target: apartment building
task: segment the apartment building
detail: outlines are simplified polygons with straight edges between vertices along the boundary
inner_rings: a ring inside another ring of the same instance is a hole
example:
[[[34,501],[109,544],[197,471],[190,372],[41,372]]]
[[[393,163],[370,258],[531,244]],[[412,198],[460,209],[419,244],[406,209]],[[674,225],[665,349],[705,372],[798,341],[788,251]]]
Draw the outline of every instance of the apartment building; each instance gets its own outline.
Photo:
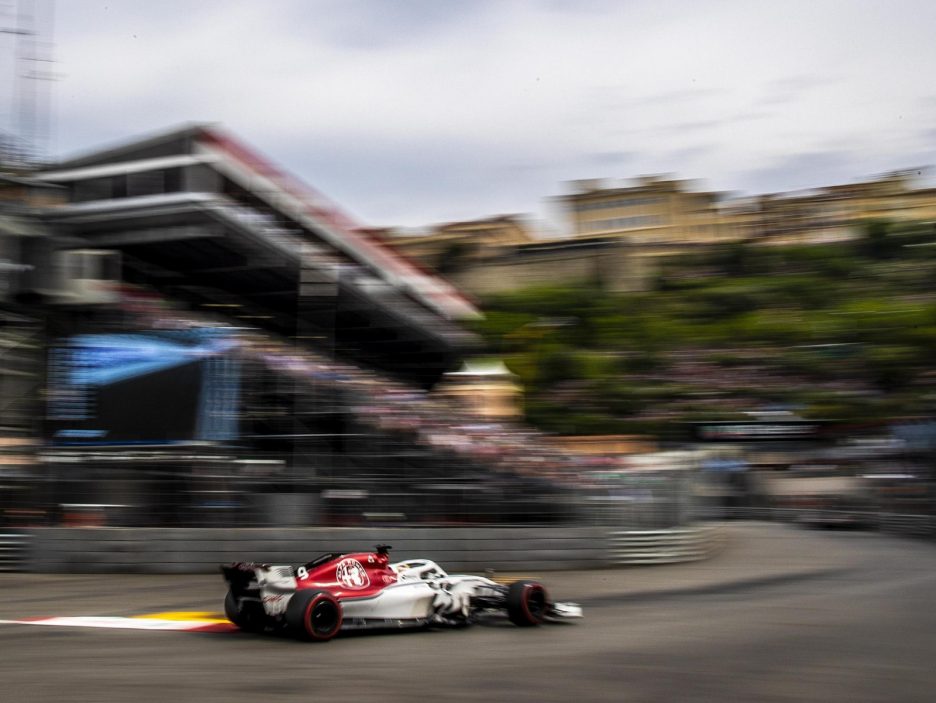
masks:
[[[500,215],[492,217],[441,224],[422,230],[406,230],[387,228],[365,230],[408,258],[416,260],[436,271],[451,274],[480,262],[500,256],[516,247],[537,241],[530,228],[520,215]]]
[[[915,181],[918,171],[900,171],[856,183],[834,185],[807,191],[771,194],[733,200],[723,204],[722,225],[738,238],[762,244],[779,245],[843,241],[860,236],[865,222],[877,220],[899,223],[936,221],[936,188],[918,188]]]
[[[916,180],[921,171],[909,170],[890,173],[869,180],[828,186],[811,190],[738,197],[692,189],[691,182],[657,177],[642,177],[624,186],[613,186],[602,180],[577,181],[574,192],[561,198],[570,218],[570,236],[577,239],[616,237],[625,238],[643,253],[672,253],[693,246],[735,241],[777,245],[844,241],[860,235],[864,223],[875,219],[898,223],[936,221],[936,188],[918,188]]]
[[[695,190],[690,182],[655,176],[645,176],[623,185],[613,185],[599,179],[573,182],[573,192],[559,198],[570,216],[571,236],[577,239],[600,237],[626,237],[634,244],[663,246],[716,243],[725,240],[725,232],[721,226],[718,205],[722,194]]]

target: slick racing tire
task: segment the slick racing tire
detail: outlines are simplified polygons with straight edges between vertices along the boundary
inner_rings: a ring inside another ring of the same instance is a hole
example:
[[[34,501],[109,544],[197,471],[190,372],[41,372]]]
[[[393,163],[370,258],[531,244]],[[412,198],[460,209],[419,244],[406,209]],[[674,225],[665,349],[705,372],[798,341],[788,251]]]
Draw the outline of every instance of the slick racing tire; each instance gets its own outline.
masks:
[[[260,632],[264,630],[266,623],[265,615],[261,611],[259,604],[255,603],[242,603],[239,608],[237,600],[232,592],[228,591],[224,603],[224,608],[225,616],[235,625],[240,629],[247,632]]]
[[[538,581],[522,580],[511,584],[508,589],[506,604],[508,617],[513,624],[520,626],[534,626],[542,624],[545,620],[548,607],[548,597],[545,589]]]
[[[333,595],[323,590],[306,590],[295,593],[289,601],[286,612],[286,621],[290,630],[301,639],[312,641],[328,641],[339,632],[341,628],[343,616],[341,605]]]

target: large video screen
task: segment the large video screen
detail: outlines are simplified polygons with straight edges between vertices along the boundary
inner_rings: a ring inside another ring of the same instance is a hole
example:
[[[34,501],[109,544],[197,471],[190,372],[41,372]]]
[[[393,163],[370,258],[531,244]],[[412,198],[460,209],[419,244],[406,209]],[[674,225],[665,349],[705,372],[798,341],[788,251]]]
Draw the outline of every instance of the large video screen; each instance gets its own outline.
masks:
[[[238,431],[239,365],[233,352],[234,342],[224,329],[200,328],[195,330],[78,335],[61,340],[51,348],[48,374],[47,431],[49,440],[56,444],[155,444],[194,441],[222,441],[235,439]]]

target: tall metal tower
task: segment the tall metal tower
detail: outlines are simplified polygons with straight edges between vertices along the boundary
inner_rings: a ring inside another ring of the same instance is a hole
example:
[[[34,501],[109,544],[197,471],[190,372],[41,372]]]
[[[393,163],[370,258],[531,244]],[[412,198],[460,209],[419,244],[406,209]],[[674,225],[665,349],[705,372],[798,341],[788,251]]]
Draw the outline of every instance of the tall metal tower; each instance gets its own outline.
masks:
[[[0,23],[0,35],[10,35],[13,41],[5,51],[12,63],[11,110],[8,126],[0,136],[0,163],[8,167],[29,169],[41,163],[47,156],[51,123],[51,98],[50,83],[54,76],[50,68],[53,58],[51,38],[55,0],[16,0],[8,6]]]

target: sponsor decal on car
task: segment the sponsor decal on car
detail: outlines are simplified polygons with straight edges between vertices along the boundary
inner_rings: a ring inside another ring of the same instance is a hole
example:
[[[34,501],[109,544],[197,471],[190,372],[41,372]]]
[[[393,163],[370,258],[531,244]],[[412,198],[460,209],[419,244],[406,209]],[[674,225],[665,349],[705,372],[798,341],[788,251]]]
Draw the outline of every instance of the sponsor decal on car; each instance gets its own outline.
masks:
[[[336,569],[336,577],[339,583],[345,587],[352,590],[360,590],[368,587],[371,582],[363,565],[355,559],[351,558],[346,558],[337,564]]]
[[[285,612],[288,604],[290,594],[266,594],[261,597],[264,609],[268,615],[278,615]]]

